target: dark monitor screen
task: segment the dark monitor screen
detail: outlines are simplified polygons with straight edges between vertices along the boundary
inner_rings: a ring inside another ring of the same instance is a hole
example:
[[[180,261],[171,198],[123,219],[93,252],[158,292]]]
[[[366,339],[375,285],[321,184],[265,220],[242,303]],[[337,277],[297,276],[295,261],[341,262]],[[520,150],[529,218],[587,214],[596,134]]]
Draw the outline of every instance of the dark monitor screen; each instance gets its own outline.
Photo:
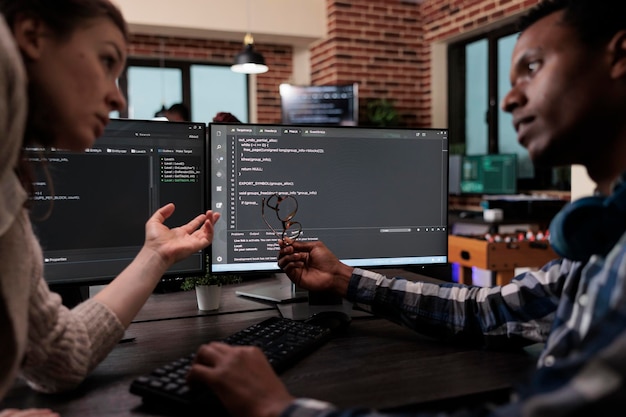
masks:
[[[262,219],[262,198],[268,199],[275,193],[285,198],[285,205],[293,204],[290,197],[295,197],[298,205],[292,220],[301,223],[302,232],[298,239],[302,241],[322,240],[347,265],[363,267],[400,267],[412,265],[445,264],[447,260],[448,172],[448,130],[434,129],[355,127],[335,127],[247,124],[240,125],[211,123],[209,127],[210,173],[212,208],[223,215],[217,224],[211,251],[211,272],[216,273],[240,273],[277,270],[278,238]],[[265,218],[281,234],[282,227],[274,211],[265,207]]]
[[[299,86],[287,84],[281,84],[279,88],[281,100],[282,124],[319,125],[341,125],[354,126],[358,124],[358,83],[343,85],[317,86]]]
[[[449,194],[453,195],[457,195],[461,194],[461,182],[462,162],[463,156],[456,154],[450,154],[449,157]]]
[[[206,124],[194,123],[119,119],[112,120],[94,146],[81,154],[60,150],[27,149],[27,157],[34,160],[45,159],[45,170],[37,169],[32,214],[33,226],[43,248],[45,279],[52,284],[87,284],[107,282],[119,274],[135,256],[144,242],[146,222],[156,209],[170,202],[176,205],[175,213],[164,223],[170,227],[180,226],[206,210],[207,205],[205,188]],[[206,262],[202,253],[197,253],[173,266],[167,274],[197,274],[203,272]]]
[[[489,154],[487,155],[466,155],[462,157],[460,177],[460,189],[462,193],[477,194],[517,194],[517,154]]]

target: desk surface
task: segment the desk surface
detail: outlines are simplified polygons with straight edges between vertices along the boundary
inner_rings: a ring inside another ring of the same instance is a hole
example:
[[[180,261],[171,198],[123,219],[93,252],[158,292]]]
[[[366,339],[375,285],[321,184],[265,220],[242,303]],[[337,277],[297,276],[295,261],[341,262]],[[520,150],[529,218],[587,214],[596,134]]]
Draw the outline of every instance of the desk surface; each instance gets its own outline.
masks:
[[[475,395],[505,390],[528,370],[533,362],[532,358],[522,352],[493,352],[454,347],[427,340],[409,330],[382,319],[367,317],[354,318],[346,334],[337,337],[281,375],[291,394],[316,398],[332,402],[342,407],[364,406],[382,409],[450,400]],[[127,331],[129,335],[136,337],[135,341],[118,345],[76,391],[60,395],[46,395],[35,393],[21,381],[10,391],[0,407],[50,407],[65,417],[76,416],[116,416],[157,415],[141,406],[141,399],[129,393],[129,386],[137,376],[148,373],[157,366],[192,352],[202,343],[224,337],[270,316],[278,315],[278,311],[270,306],[234,296],[234,290],[224,294],[224,304],[232,306],[217,314],[183,315],[179,318],[146,320],[148,316],[157,317],[157,309],[166,314],[171,310],[185,311],[184,302],[195,304],[194,298],[186,299],[189,293],[163,294],[155,295],[146,306],[148,311],[143,312],[143,319],[133,322]],[[256,303],[258,308],[235,312],[234,305],[249,307]]]
[[[211,311],[204,311],[198,310],[196,299],[195,291],[185,291],[163,294],[154,294],[151,296],[133,321],[133,323],[166,319],[171,319],[232,313],[263,310],[275,310],[275,306],[271,303],[244,297],[236,296],[235,291],[241,289],[247,289],[262,285],[287,285],[288,279],[277,277],[231,285],[222,286],[222,296],[219,310]]]
[[[132,322],[139,322],[210,315],[263,310],[275,310],[275,304],[271,302],[238,296],[234,293],[238,290],[244,290],[251,293],[257,288],[266,288],[270,286],[285,291],[285,295],[289,294],[291,282],[284,274],[279,274],[266,278],[246,281],[239,284],[223,286],[222,291],[222,300],[219,310],[213,311],[198,311],[194,291],[189,291],[152,295]],[[402,269],[391,268],[376,270],[388,276],[399,276],[411,280],[435,281],[439,280]]]

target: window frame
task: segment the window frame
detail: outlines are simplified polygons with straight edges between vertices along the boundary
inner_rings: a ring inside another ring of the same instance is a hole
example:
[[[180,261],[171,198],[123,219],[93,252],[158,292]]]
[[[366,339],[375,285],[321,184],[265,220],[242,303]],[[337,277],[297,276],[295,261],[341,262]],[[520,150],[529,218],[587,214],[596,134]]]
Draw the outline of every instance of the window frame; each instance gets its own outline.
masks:
[[[118,80],[119,87],[124,97],[128,97],[128,71],[130,67],[165,68],[179,69],[181,71],[182,85],[182,103],[186,105],[190,110],[190,115],[193,121],[193,116],[191,82],[191,70],[192,66],[222,67],[229,67],[229,65],[223,64],[217,64],[204,61],[190,60],[183,60],[152,58],[146,58],[128,57],[126,65]],[[249,116],[251,114],[250,91],[250,77],[246,75],[246,105]],[[128,118],[129,111],[128,106],[122,111],[120,111],[120,117],[124,118]]]
[[[451,153],[464,154],[467,143],[467,137],[465,129],[465,121],[467,114],[465,106],[467,84],[465,77],[466,71],[465,52],[468,45],[481,40],[488,40],[488,95],[487,112],[485,116],[488,132],[486,153],[496,154],[500,152],[500,148],[498,132],[499,126],[499,118],[498,63],[498,42],[501,38],[515,34],[519,31],[514,23],[508,23],[498,28],[449,44],[447,49],[448,69],[448,109],[449,131],[451,140],[450,147]],[[553,183],[553,170],[534,167],[534,178],[518,178],[518,190],[556,189]]]

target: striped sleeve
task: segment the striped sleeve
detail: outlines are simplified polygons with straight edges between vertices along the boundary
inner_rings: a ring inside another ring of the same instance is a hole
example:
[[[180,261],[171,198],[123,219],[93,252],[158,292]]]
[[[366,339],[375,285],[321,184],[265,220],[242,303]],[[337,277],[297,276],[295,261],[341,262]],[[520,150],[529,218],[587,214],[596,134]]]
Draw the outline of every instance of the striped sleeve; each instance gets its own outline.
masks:
[[[555,260],[536,271],[530,271],[516,277],[508,285],[492,287],[478,287],[446,282],[438,283],[411,281],[397,277],[389,278],[371,271],[356,268],[350,282],[347,298],[360,308],[410,328],[422,334],[445,340],[456,341],[484,347],[522,346],[546,340],[558,303],[564,280],[573,272],[571,261]]]

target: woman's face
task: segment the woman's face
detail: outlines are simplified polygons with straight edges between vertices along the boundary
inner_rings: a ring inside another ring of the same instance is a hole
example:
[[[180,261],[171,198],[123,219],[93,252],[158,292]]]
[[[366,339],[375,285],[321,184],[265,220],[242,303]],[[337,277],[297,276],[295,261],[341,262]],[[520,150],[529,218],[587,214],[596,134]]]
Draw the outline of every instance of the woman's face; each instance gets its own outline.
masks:
[[[22,39],[16,34],[21,49],[24,54],[30,85],[31,114],[29,114],[29,122],[35,128],[38,135],[45,134],[52,139],[50,145],[60,148],[81,151],[92,146],[97,137],[101,136],[109,120],[109,112],[125,109],[126,102],[117,85],[117,80],[125,65],[127,45],[123,34],[114,23],[107,18],[103,17],[88,21],[77,29],[66,39],[58,39],[51,35],[48,29],[39,22],[31,21],[33,32],[38,35],[29,39]],[[28,25],[28,20],[21,23]]]

